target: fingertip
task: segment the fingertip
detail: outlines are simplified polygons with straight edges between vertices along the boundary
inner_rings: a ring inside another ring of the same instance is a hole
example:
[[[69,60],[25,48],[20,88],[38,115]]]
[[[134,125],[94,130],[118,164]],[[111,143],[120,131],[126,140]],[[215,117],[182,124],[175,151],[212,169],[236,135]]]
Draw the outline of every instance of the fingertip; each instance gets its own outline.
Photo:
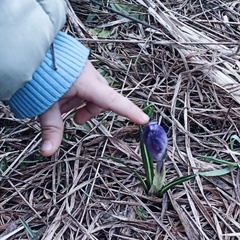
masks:
[[[128,99],[125,98],[127,101],[126,107],[120,111],[119,112],[120,115],[124,116],[134,123],[136,124],[143,125],[147,124],[150,120],[150,118],[146,113],[145,114],[141,108],[140,108],[135,104]],[[127,106],[128,104],[128,108]]]
[[[40,152],[41,150],[41,154],[46,157],[51,156],[55,151],[53,149],[53,145],[51,141],[50,140],[46,140],[42,142]]]
[[[140,115],[141,123],[139,124],[143,125],[147,124],[150,120],[150,117],[146,114],[143,112],[142,111]]]
[[[59,105],[60,104],[56,103],[40,116],[39,116],[42,133],[42,141],[40,149],[41,154],[44,156],[50,156],[54,154],[60,146],[63,134],[64,127],[62,119],[60,110]]]

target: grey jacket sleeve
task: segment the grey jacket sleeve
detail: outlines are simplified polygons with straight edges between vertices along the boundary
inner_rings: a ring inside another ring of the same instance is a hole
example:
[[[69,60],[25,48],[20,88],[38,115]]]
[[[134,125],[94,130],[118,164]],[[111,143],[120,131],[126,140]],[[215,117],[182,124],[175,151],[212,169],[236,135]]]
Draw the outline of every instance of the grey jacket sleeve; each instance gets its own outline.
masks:
[[[66,19],[66,5],[64,0],[0,0],[0,7],[1,12],[0,17],[0,100],[9,100],[13,94],[31,79],[32,75],[44,59],[45,55],[54,39],[64,24]]]

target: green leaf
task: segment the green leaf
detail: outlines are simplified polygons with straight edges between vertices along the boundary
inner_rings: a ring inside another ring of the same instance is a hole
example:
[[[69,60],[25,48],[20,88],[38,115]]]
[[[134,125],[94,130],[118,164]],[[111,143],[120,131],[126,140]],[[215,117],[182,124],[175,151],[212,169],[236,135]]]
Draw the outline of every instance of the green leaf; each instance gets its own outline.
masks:
[[[30,236],[32,239],[34,237],[34,233],[33,232],[27,223],[20,217],[20,220],[22,224],[23,225]]]
[[[203,158],[201,159],[207,161],[217,163],[224,165],[224,164],[235,167],[239,165],[238,164],[234,162],[231,162],[219,159],[213,157],[198,155],[198,157]]]
[[[233,166],[235,167],[228,167],[221,169],[214,170],[205,172],[198,172],[197,174],[201,176],[212,177],[221,176],[229,173],[233,170],[237,169],[237,166]]]
[[[187,181],[191,179],[196,177],[198,175],[208,177],[212,177],[221,176],[229,173],[233,170],[237,169],[238,166],[234,166],[232,167],[228,167],[221,169],[219,169],[211,171],[203,172],[198,172],[198,173],[185,176],[179,177],[170,182],[164,186],[158,194],[162,197],[164,193],[165,193],[170,189],[177,185],[182,184],[182,183]]]
[[[4,159],[0,160],[0,169],[3,173],[6,169],[7,171],[8,166],[8,162],[7,162],[6,158],[2,158]]]
[[[143,111],[151,118],[152,118],[154,111],[154,105],[152,104],[148,105],[145,105]]]
[[[139,180],[141,183],[143,187],[146,192],[148,191],[148,188],[145,182],[142,178],[137,171],[121,160],[117,158],[107,155],[106,156],[114,161],[122,164],[127,167],[130,171],[132,171]]]
[[[74,122],[76,121],[73,121],[73,125],[78,129],[84,132],[85,133],[90,133],[92,131],[92,127],[90,123],[89,125],[89,122],[83,123],[85,124],[80,125],[76,123]]]
[[[106,38],[110,36],[111,32],[109,30],[105,30],[100,28],[92,28],[94,29],[90,29],[89,32],[91,36],[98,36],[100,38]]]
[[[97,70],[107,81],[109,85],[112,85],[113,81],[113,79],[112,79],[110,75],[109,77],[109,71],[107,71],[103,68],[98,68]]]
[[[140,147],[142,159],[145,172],[147,185],[147,186],[149,190],[153,182],[154,174],[154,170],[153,161],[145,145],[142,140],[142,135],[143,127],[141,126],[139,126],[140,140]]]
[[[234,150],[234,142],[237,141],[240,145],[240,140],[239,136],[235,135],[232,135],[230,138],[230,148],[233,152]]]
[[[86,21],[89,22],[93,21],[93,19],[94,19],[96,15],[94,14],[88,14]]]
[[[103,30],[99,33],[98,37],[101,38],[108,38],[110,36],[111,32],[108,30]]]
[[[161,198],[165,192],[166,193],[169,189],[170,189],[177,185],[182,184],[182,183],[190,180],[191,179],[195,178],[196,176],[196,174],[190,174],[192,175],[188,175],[180,177],[175,178],[175,179],[164,186],[159,193],[158,193]]]
[[[125,5],[121,4],[118,4],[112,3],[110,4],[113,9],[122,13],[126,15],[130,14],[129,13],[128,9],[125,8]],[[122,18],[124,17],[118,16]]]
[[[136,210],[137,208],[137,214],[140,218],[141,219],[146,219],[148,217],[148,213],[144,208],[143,206],[137,206]]]
[[[140,6],[126,4],[122,4],[112,3],[110,5],[112,8],[113,9],[119,12],[120,12],[125,15],[134,17],[140,20],[143,20],[144,18],[144,13],[141,11],[145,9]],[[117,18],[120,19],[124,18],[124,16],[122,16],[118,15]]]

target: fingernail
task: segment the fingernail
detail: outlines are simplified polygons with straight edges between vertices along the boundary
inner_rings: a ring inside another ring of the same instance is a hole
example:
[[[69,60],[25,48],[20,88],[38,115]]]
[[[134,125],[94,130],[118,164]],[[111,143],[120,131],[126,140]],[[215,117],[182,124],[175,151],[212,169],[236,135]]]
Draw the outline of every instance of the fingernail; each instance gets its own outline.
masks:
[[[41,146],[41,151],[46,152],[53,150],[52,149],[52,142],[48,140],[47,140],[43,142]]]
[[[143,112],[141,113],[141,117],[144,123],[150,122],[149,121],[150,119],[148,115]]]

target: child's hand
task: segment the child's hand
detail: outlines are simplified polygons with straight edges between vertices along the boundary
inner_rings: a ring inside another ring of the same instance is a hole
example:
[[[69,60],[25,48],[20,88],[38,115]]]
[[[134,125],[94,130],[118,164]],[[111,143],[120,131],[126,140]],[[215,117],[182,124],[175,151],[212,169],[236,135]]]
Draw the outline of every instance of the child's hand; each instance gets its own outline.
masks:
[[[81,74],[73,85],[63,97],[44,113],[40,116],[40,120],[42,131],[42,142],[41,151],[44,156],[50,156],[57,150],[61,142],[64,128],[61,114],[81,105],[85,100],[86,105],[78,110],[75,115],[74,119],[77,124],[82,124],[94,117],[103,109],[112,111],[118,114],[126,117],[135,123],[143,125],[149,121],[149,117],[139,108],[129,100],[118,93],[110,87],[108,86],[107,82],[88,60],[84,69]]]

